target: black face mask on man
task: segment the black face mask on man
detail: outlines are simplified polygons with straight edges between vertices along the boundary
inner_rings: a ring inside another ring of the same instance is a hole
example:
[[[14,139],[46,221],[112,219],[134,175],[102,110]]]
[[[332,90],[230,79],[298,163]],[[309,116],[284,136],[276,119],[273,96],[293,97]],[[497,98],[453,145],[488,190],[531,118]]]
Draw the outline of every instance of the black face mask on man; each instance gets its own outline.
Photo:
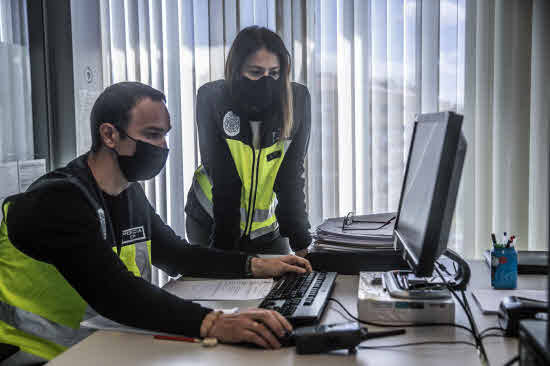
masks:
[[[113,150],[117,156],[119,166],[126,179],[130,182],[149,180],[159,174],[162,169],[165,165],[168,155],[170,149],[161,147],[139,140],[135,139],[128,135],[125,131],[119,130],[120,134],[125,136],[136,142],[136,149],[134,155],[130,156],[121,155],[115,150]]]
[[[234,99],[241,114],[245,114],[248,119],[262,121],[267,119],[268,115],[272,110],[274,106],[278,105],[281,91],[281,83],[280,79],[276,80],[270,76],[264,76],[257,80],[253,80],[243,76],[241,79],[233,81],[232,91],[234,96]]]

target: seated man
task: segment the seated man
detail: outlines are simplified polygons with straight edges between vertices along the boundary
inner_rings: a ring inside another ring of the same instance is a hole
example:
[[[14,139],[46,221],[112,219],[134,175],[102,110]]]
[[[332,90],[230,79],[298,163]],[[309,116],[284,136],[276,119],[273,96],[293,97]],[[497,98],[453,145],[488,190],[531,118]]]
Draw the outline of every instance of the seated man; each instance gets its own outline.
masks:
[[[165,137],[171,127],[164,94],[150,87],[136,82],[126,82],[109,86],[97,99],[91,114],[92,147],[90,152],[73,160],[65,167],[49,173],[39,179],[23,194],[10,197],[2,204],[3,220],[0,229],[0,342],[17,346],[22,350],[9,359],[9,365],[48,361],[91,333],[79,327],[80,322],[98,313],[125,325],[161,332],[173,333],[196,337],[214,337],[223,342],[251,342],[266,348],[280,348],[278,338],[291,329],[290,323],[277,312],[259,309],[248,310],[234,315],[224,315],[195,303],[178,298],[150,283],[152,263],[170,274],[250,276],[255,277],[279,276],[284,273],[312,271],[309,261],[296,256],[286,256],[274,259],[260,259],[237,252],[227,252],[191,246],[162,221],[149,203],[140,184],[132,182],[150,179],[159,173],[165,164],[168,153]]]

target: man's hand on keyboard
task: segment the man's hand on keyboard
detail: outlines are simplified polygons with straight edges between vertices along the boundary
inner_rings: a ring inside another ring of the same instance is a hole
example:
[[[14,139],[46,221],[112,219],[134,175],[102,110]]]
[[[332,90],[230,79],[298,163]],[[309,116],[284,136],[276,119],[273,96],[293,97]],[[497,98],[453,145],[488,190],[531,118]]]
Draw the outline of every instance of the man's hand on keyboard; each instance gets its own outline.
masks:
[[[278,339],[284,337],[285,334],[292,331],[292,327],[288,321],[280,314],[272,310],[258,309],[250,309],[239,313],[221,315],[219,319],[214,322],[208,336],[217,338],[220,341],[226,343],[253,343],[264,348],[277,349],[282,346]]]
[[[304,273],[313,271],[309,261],[303,258],[293,255],[287,255],[282,257],[272,258],[253,258],[251,264],[251,269],[253,277],[259,278],[272,277],[278,277],[286,273]]]

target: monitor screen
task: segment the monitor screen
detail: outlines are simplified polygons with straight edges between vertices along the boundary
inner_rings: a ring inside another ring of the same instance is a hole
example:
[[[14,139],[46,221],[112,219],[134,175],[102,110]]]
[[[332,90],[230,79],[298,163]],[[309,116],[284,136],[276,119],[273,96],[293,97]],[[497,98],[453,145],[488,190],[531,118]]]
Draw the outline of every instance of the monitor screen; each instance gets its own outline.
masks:
[[[397,221],[395,226],[394,237],[396,246],[403,251],[405,258],[417,276],[431,276],[434,262],[446,249],[459,185],[466,148],[466,142],[461,132],[462,116],[449,112],[420,115],[415,123],[402,189]]]

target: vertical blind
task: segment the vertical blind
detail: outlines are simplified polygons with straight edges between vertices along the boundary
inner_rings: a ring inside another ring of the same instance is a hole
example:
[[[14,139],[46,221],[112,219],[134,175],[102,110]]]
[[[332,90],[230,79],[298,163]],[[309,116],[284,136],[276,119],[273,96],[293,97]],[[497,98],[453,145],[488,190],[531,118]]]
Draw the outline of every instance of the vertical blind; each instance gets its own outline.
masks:
[[[104,85],[125,80],[138,80],[166,92],[173,128],[168,139],[171,150],[166,171],[154,180],[145,183],[147,195],[162,216],[179,234],[184,235],[184,206],[195,168],[201,162],[198,150],[194,103],[197,89],[206,82],[223,78],[223,68],[231,44],[239,30],[253,24],[267,27],[279,33],[292,56],[292,79],[308,86],[312,97],[312,128],[307,163],[307,200],[311,223],[314,227],[325,218],[353,212],[393,211],[397,209],[403,173],[415,114],[443,109],[459,110],[463,93],[459,81],[459,69],[464,67],[463,31],[464,27],[464,0],[433,1],[407,0],[372,1],[358,0],[124,0],[101,0],[102,48],[104,60]]]
[[[167,167],[159,177],[145,183],[147,195],[162,217],[182,236],[185,232],[184,206],[195,168],[200,162],[195,121],[195,99],[197,89],[206,82],[222,78],[224,64],[231,44],[239,30],[254,24],[271,28],[282,37],[292,56],[292,79],[308,86],[312,99],[312,131],[306,165],[306,195],[311,224],[316,226],[325,218],[350,212],[363,213],[396,210],[415,114],[451,110],[465,115],[463,131],[470,142],[449,245],[469,257],[481,255],[491,229],[505,227],[525,229],[523,246],[527,247],[527,218],[521,218],[519,226],[507,216],[498,216],[491,207],[496,199],[494,194],[506,195],[488,175],[495,159],[499,159],[499,150],[491,150],[492,135],[521,128],[501,126],[501,121],[493,119],[493,107],[507,102],[505,97],[494,101],[493,88],[495,72],[500,72],[496,60],[507,55],[493,55],[494,36],[503,29],[495,27],[495,10],[502,9],[498,18],[504,26],[507,5],[503,1],[446,0],[145,0],[100,0],[105,86],[124,80],[138,80],[166,92],[173,128],[168,140],[171,150]],[[540,159],[550,138],[545,137],[536,142],[537,162],[525,156],[513,159],[527,159],[533,166],[529,172],[547,172]],[[540,200],[549,185],[545,183],[534,188],[516,187],[508,191],[523,197],[527,191],[533,200]],[[547,228],[532,225],[529,218],[530,235],[547,238]],[[548,217],[548,204],[542,204],[537,214]],[[545,121],[534,121],[542,132]],[[523,93],[529,93],[529,85],[524,85]],[[529,138],[519,144],[529,146]],[[513,0],[514,6],[527,6]],[[520,24],[529,26],[530,18]],[[543,115],[539,107],[534,115]],[[530,123],[527,115],[526,126],[528,132]]]
[[[34,158],[33,130],[32,119],[30,68],[26,0],[0,0],[0,7],[0,136],[0,163],[18,160],[28,160]]]

